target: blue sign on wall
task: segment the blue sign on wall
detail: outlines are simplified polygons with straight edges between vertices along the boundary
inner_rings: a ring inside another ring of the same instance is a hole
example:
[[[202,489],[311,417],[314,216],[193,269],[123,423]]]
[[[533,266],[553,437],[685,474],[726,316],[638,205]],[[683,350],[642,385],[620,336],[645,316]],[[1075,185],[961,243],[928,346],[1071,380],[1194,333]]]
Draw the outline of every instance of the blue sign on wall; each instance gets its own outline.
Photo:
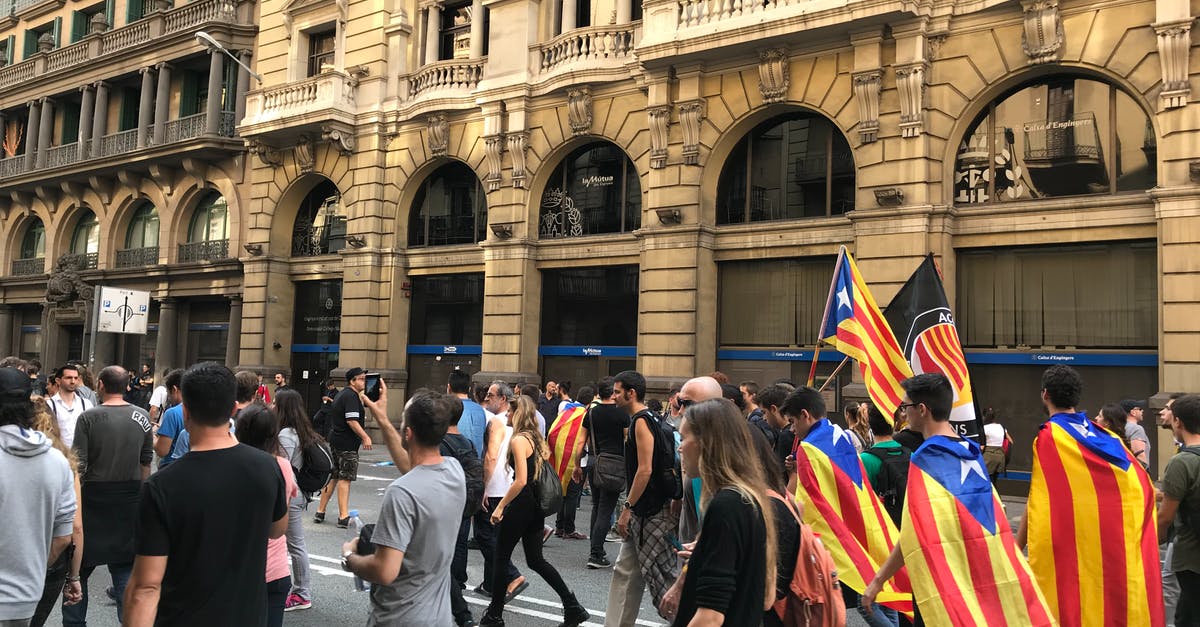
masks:
[[[610,357],[633,358],[637,356],[636,347],[632,346],[539,346],[538,352],[539,356],[565,356],[588,357]]]
[[[481,345],[410,345],[407,346],[407,354],[426,355],[482,355]]]

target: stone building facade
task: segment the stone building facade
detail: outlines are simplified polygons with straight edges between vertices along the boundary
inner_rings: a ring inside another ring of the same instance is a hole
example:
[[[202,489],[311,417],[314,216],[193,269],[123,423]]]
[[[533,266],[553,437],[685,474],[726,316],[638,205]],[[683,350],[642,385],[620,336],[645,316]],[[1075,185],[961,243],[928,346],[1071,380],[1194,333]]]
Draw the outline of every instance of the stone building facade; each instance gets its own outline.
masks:
[[[264,370],[287,370],[304,389],[351,365],[380,369],[394,389],[441,384],[449,368],[465,367],[482,379],[590,381],[631,366],[645,373],[656,393],[693,374],[720,369],[736,380],[805,379],[838,247],[848,246],[881,303],[886,303],[929,251],[939,262],[981,403],[994,407],[1018,441],[1029,441],[1041,420],[1037,379],[1046,363],[1074,363],[1089,381],[1084,404],[1093,413],[1106,401],[1192,389],[1200,378],[1200,173],[1191,60],[1192,6],[1180,0],[947,2],[740,0],[581,0],[367,1],[266,0],[253,9],[258,40],[249,59],[264,81],[251,87],[236,128],[246,147],[205,172],[241,170],[214,184],[230,199],[229,266],[178,264],[175,255],[200,180],[183,163],[169,192],[152,173],[138,183],[173,212],[158,265],[129,277],[129,285],[154,279],[157,298],[241,293],[235,363]],[[35,191],[14,190],[3,225],[6,270],[33,214],[43,214],[50,250],[64,250],[72,209],[49,210]],[[8,276],[0,282],[11,339],[20,348],[45,278]],[[104,279],[125,222],[106,219],[98,279]],[[834,403],[854,395],[848,369],[832,386]],[[838,361],[827,354],[818,374],[830,376]]]

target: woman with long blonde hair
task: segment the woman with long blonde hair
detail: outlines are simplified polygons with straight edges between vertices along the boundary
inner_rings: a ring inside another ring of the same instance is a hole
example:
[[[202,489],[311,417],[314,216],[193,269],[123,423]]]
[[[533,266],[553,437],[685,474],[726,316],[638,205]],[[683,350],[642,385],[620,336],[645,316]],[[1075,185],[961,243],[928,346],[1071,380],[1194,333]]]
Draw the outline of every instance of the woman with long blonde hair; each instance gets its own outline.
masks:
[[[82,508],[77,508],[72,529],[72,543],[56,562],[48,566],[42,597],[30,622],[30,627],[42,627],[55,607],[61,598],[63,605],[74,605],[82,600],[82,591],[80,580],[83,552],[83,537]],[[57,421],[51,413],[43,397],[33,396],[34,417],[32,428],[46,435],[52,446],[64,455],[69,463],[73,477],[76,503],[82,503],[81,490],[77,460],[72,449],[63,443]]]
[[[702,485],[701,504],[703,515],[700,533],[687,565],[682,594],[673,625],[757,625],[763,622],[763,613],[776,602],[776,525],[766,479],[747,423],[733,403],[725,399],[714,399],[692,405],[685,411],[681,427],[682,440],[679,451],[686,474],[700,477]]]
[[[491,513],[491,522],[497,526],[497,548],[493,563],[493,582],[505,581],[507,565],[519,540],[523,545],[528,566],[542,577],[560,597],[564,608],[564,627],[575,627],[591,617],[578,601],[555,568],[544,558],[542,550],[544,518],[550,513],[541,510],[534,487],[542,471],[543,461],[550,457],[549,448],[538,427],[534,402],[528,396],[520,395],[513,400],[510,409],[510,423],[514,431],[509,446],[507,463],[513,469],[513,482],[507,492]],[[490,604],[480,622],[481,627],[504,627],[503,610],[505,604],[506,588],[494,584]]]

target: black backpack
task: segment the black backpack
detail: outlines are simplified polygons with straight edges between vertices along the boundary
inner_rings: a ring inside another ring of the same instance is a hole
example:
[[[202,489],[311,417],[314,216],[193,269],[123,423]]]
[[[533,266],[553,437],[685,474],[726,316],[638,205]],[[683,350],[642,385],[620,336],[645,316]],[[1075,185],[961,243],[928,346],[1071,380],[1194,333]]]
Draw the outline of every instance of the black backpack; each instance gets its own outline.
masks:
[[[882,504],[898,527],[901,523],[903,506],[905,497],[911,454],[902,447],[884,447],[874,446],[863,452],[873,455],[881,460],[882,464],[872,488],[880,498]]]
[[[333,468],[333,460],[329,446],[324,440],[317,440],[302,449],[302,467],[298,469],[293,468],[297,485],[301,493],[310,495],[320,491],[329,481]]]
[[[659,512],[664,505],[671,500],[682,498],[682,475],[679,460],[676,454],[675,428],[653,411],[646,409],[634,415],[631,420],[631,434],[639,418],[644,418],[652,433],[654,441],[653,467],[651,477],[645,491],[633,507],[634,513],[640,516],[651,516]]]
[[[469,518],[481,508],[484,492],[483,467],[480,458],[476,453],[472,444],[463,435],[457,438],[449,437],[455,434],[448,434],[441,443],[439,448],[441,454],[458,460],[463,470],[466,481],[466,500],[463,511],[463,519]]]

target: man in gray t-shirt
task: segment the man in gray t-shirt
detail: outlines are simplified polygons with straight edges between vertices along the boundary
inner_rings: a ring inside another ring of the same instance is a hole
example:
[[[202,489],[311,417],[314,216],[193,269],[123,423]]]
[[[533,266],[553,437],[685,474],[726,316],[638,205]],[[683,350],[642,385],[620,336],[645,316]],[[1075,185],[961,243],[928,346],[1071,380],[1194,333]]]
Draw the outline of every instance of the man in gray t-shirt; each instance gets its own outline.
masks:
[[[448,627],[454,624],[450,607],[451,563],[462,515],[462,507],[448,507],[446,503],[464,503],[466,498],[464,472],[456,459],[440,456],[439,445],[449,426],[450,404],[442,394],[420,393],[413,397],[404,413],[403,445],[412,463],[412,470],[390,484],[385,492],[372,539],[376,551],[370,556],[357,555],[358,540],[349,541],[343,548],[343,568],[372,583],[369,627],[401,627],[405,626]],[[387,420],[385,388],[379,402],[374,403],[364,398],[364,404],[381,422]]]

